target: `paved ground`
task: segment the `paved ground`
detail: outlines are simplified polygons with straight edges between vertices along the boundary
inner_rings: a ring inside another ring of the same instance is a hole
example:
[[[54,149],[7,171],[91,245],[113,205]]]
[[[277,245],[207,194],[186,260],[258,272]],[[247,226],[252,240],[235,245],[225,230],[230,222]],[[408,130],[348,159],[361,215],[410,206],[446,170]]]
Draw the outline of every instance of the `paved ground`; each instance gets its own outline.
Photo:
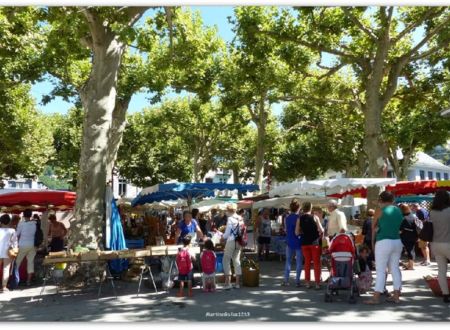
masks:
[[[345,322],[442,321],[450,321],[450,305],[444,305],[441,298],[434,297],[422,277],[437,274],[437,268],[435,262],[429,267],[417,266],[415,271],[402,271],[403,279],[403,288],[402,303],[398,305],[386,303],[376,306],[363,305],[360,301],[366,297],[361,297],[355,305],[348,304],[346,300],[324,303],[324,290],[318,291],[292,287],[285,288],[280,286],[283,265],[280,261],[261,262],[261,287],[227,291],[220,290],[215,293],[203,293],[198,288],[194,290],[194,298],[175,298],[176,288],[167,293],[156,294],[148,287],[144,287],[140,296],[136,297],[137,283],[117,281],[119,297],[116,301],[112,296],[112,289],[106,285],[102,298],[98,302],[95,289],[78,292],[69,292],[57,294],[55,286],[48,286],[42,300],[37,300],[40,288],[28,288],[0,295],[0,321],[107,321],[111,322],[132,321],[238,321],[292,321],[297,322],[306,321]],[[342,298],[346,297],[347,292],[342,292]],[[392,283],[388,278],[388,290]],[[328,274],[324,272],[322,277],[326,278]]]

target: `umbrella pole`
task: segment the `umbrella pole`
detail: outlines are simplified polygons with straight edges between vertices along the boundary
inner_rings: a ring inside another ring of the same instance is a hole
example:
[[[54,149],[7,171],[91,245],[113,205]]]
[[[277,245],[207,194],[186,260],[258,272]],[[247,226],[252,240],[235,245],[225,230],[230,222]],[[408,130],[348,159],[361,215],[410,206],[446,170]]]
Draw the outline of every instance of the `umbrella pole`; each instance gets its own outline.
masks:
[[[188,196],[187,201],[187,203],[189,211],[192,211],[192,196]]]

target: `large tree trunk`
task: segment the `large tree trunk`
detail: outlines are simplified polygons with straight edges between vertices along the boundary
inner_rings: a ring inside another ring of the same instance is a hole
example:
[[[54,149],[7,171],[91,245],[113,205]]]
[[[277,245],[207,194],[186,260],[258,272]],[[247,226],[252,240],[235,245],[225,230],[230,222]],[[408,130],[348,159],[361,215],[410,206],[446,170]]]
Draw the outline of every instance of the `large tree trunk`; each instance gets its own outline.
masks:
[[[387,177],[387,154],[386,145],[381,133],[382,112],[385,106],[381,90],[385,69],[385,64],[390,46],[390,41],[389,32],[391,15],[386,16],[385,7],[379,7],[380,18],[384,23],[383,27],[378,31],[379,35],[375,57],[370,65],[372,70],[365,70],[366,78],[365,86],[366,91],[365,102],[363,106],[365,135],[364,136],[364,150],[367,156],[369,163],[368,173],[370,178]],[[378,187],[372,187],[368,189],[368,208],[373,208],[377,206],[378,195],[382,190]]]
[[[113,113],[112,118],[112,122],[109,134],[108,148],[107,155],[108,156],[107,163],[107,173],[106,175],[107,179],[112,177],[112,173],[114,165],[117,155],[127,123],[126,119],[126,115],[130,99],[130,98],[124,100],[117,100]]]
[[[194,150],[193,165],[193,174],[192,181],[196,183],[199,183],[200,181],[200,176],[201,166],[199,146],[198,148],[197,144]]]
[[[233,183],[235,184],[239,184],[239,167],[237,165],[233,165],[232,167],[233,179]],[[239,191],[238,194],[238,198],[239,200],[242,199],[243,196],[241,191]]]
[[[401,163],[400,171],[400,175],[398,178],[398,180],[404,181],[408,180],[408,171],[411,164],[412,151],[408,151],[403,153],[403,159]]]
[[[369,169],[368,171],[369,177],[374,178],[386,177],[387,171],[385,144],[382,138],[381,129],[381,114],[382,110],[380,102],[369,98],[365,110],[365,125],[364,148],[366,154],[369,162]],[[377,205],[378,196],[382,190],[378,187],[370,187],[368,190],[367,200],[368,198],[368,208],[375,208]]]
[[[265,158],[264,160],[265,149],[267,114],[265,108],[265,99],[266,98],[262,97],[259,106],[258,117],[255,123],[257,127],[257,145],[256,149],[255,172],[255,183],[259,186],[261,191],[263,190],[262,183],[263,185],[264,164]]]
[[[88,20],[92,28],[93,40],[93,64],[89,79],[80,94],[85,112],[79,174],[77,185],[77,199],[75,213],[78,230],[73,231],[71,238],[71,245],[80,245],[95,248],[102,248],[102,234],[105,212],[105,190],[107,179],[111,172],[116,150],[120,141],[111,129],[114,125],[117,132],[121,126],[120,122],[113,123],[113,115],[116,104],[116,90],[118,74],[125,45],[117,40],[114,34],[97,21],[98,17],[91,15]],[[109,145],[110,137],[114,141],[113,145]]]

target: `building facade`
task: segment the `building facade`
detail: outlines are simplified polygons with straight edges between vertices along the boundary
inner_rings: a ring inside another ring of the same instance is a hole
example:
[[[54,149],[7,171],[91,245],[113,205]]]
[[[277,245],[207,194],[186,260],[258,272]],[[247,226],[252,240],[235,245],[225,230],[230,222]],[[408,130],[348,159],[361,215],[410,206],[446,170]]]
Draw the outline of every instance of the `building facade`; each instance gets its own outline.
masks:
[[[415,157],[415,159],[410,167],[409,167],[407,175],[407,181],[435,180],[449,180],[450,176],[450,167],[444,164],[438,160],[434,158],[423,152],[418,152]],[[329,170],[325,175],[325,178],[330,179],[344,178],[346,177],[344,172],[338,172]],[[393,178],[396,176],[393,170],[391,165],[389,165],[388,168],[387,176]]]
[[[2,185],[4,189],[48,189],[48,187],[46,186],[41,182],[37,180],[29,178],[19,178],[15,179],[7,179],[1,180],[0,184]]]

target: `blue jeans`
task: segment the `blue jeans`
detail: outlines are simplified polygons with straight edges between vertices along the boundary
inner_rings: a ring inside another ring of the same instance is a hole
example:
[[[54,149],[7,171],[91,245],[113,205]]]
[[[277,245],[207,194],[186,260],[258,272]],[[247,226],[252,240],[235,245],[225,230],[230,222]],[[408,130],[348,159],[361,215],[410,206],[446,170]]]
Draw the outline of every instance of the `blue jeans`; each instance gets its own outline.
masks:
[[[286,253],[285,274],[285,282],[288,282],[289,280],[290,275],[291,265],[292,258],[295,252],[296,258],[296,283],[300,283],[300,278],[302,270],[302,265],[303,257],[301,249],[292,249],[288,246],[286,246]]]

